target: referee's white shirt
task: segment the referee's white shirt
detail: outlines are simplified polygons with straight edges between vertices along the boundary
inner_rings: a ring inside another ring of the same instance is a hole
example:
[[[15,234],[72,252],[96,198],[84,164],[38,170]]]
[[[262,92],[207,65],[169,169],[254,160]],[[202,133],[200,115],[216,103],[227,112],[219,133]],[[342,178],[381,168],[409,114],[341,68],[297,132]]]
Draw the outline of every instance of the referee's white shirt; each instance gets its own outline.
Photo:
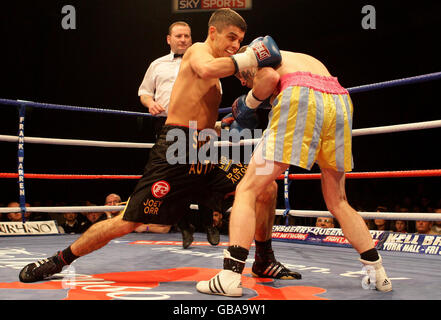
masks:
[[[174,53],[170,51],[170,53],[153,61],[148,68],[138,91],[138,96],[146,94],[150,96],[166,110],[155,116],[167,117],[167,115],[171,93],[175,81],[179,71],[180,64],[183,58],[181,57],[174,58]]]

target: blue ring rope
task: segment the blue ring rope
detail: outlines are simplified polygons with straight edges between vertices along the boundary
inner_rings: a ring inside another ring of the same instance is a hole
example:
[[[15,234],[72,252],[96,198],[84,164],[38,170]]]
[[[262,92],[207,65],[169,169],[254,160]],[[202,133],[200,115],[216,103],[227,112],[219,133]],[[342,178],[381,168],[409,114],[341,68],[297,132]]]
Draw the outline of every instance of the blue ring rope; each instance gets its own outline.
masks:
[[[136,116],[151,117],[155,117],[148,113],[136,112],[120,110],[116,110],[100,108],[94,108],[73,106],[69,106],[56,104],[42,103],[29,101],[25,101],[5,99],[0,99],[0,105],[20,106],[24,101],[29,106],[37,108],[50,109],[55,109],[69,111],[93,112],[98,113],[103,113],[125,115]]]
[[[356,87],[348,88],[349,93],[356,93],[375,90],[397,86],[412,84],[441,79],[441,72],[436,72],[434,73],[426,74],[417,76],[381,82],[377,83],[358,86]],[[56,104],[42,103],[27,101],[25,101],[28,106],[39,108],[54,109],[73,111],[92,112],[113,114],[148,117],[155,117],[148,113],[117,110],[98,108],[93,108],[73,106],[68,106]],[[0,105],[10,105],[19,107],[24,101],[5,99],[0,99]],[[231,112],[231,107],[226,108],[220,108],[218,113],[222,114]]]
[[[369,91],[386,88],[403,85],[407,85],[412,84],[441,79],[441,72],[436,72],[434,73],[426,74],[418,76],[411,77],[400,79],[387,81],[371,84],[348,88],[349,93],[356,93]]]

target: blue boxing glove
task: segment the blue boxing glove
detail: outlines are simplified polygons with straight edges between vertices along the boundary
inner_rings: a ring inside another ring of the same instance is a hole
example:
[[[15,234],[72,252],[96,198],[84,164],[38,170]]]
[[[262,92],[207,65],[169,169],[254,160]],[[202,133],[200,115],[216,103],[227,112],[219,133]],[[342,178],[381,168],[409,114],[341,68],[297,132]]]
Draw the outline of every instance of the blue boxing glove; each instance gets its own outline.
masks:
[[[255,129],[258,125],[258,120],[256,110],[247,106],[246,100],[248,95],[242,95],[233,102],[232,107],[232,113],[235,120],[238,126],[242,128]],[[230,129],[233,127],[231,125]]]
[[[230,128],[232,124],[235,120],[232,114],[233,113],[229,113],[221,119],[221,129],[225,129]]]
[[[235,74],[239,71],[247,68],[256,67],[276,67],[281,63],[282,59],[280,51],[277,45],[271,36],[266,36],[264,37],[259,37],[252,41],[245,51],[245,52],[236,54],[231,56],[233,60],[235,67]]]
[[[230,131],[235,129],[240,133],[243,129],[238,123],[237,121],[233,121],[229,129]]]
[[[243,129],[234,118],[232,113],[229,113],[221,119],[221,129],[227,130],[231,130],[235,129],[241,132]]]

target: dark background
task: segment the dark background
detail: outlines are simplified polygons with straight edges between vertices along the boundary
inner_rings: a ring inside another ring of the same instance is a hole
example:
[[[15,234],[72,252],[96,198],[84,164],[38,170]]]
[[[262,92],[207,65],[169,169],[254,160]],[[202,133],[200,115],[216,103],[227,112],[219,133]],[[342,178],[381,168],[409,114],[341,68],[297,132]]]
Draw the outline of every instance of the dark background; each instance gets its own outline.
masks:
[[[155,59],[169,52],[166,37],[168,26],[177,19],[187,21],[192,27],[193,42],[205,41],[210,12],[172,13],[171,0],[19,1],[1,5],[1,75],[0,98],[17,99],[77,106],[146,112],[139,102],[137,91],[148,65]],[[272,35],[281,49],[307,53],[321,60],[345,88],[441,71],[440,57],[441,5],[439,1],[406,2],[385,0],[381,1],[278,0],[266,1],[254,0],[252,11],[238,11],[247,21],[249,27],[244,43],[266,34]],[[153,142],[150,118],[27,108],[25,136],[115,141]],[[441,169],[441,128],[417,131],[357,137],[353,138],[354,171]],[[60,146],[25,144],[25,173],[105,174],[141,174],[148,157],[148,150]],[[440,80],[354,94],[354,129],[441,119],[439,96],[441,85]],[[409,195],[417,200],[428,195],[434,203],[441,199],[439,177],[426,178],[410,178],[347,180],[348,199],[366,211],[386,202],[391,206]],[[126,200],[137,180],[115,181],[90,181],[36,180],[27,179],[26,184],[27,202],[88,200],[102,205],[106,193],[117,192]],[[318,181],[299,181],[292,184],[292,207],[324,209]],[[0,134],[17,135],[18,115],[16,107],[0,106]],[[16,172],[17,144],[1,142],[0,172]],[[246,92],[234,78],[222,79],[224,95],[221,107],[228,107],[237,96]],[[18,187],[15,179],[0,179],[0,204],[17,199]],[[76,8],[76,30],[65,30],[61,27],[62,7],[69,4]],[[361,25],[363,6],[370,4],[376,8],[376,30],[364,30]],[[293,167],[292,172],[304,172]]]

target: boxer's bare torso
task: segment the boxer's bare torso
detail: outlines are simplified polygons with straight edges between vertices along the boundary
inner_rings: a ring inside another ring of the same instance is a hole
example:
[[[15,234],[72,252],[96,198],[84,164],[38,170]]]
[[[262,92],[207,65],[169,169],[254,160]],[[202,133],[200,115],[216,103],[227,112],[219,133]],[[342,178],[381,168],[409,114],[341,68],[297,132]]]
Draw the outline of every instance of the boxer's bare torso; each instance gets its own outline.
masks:
[[[189,49],[182,60],[179,73],[172,91],[169,109],[166,124],[176,124],[185,126],[189,126],[189,121],[197,121],[197,129],[213,128],[218,116],[218,108],[221,101],[221,88],[219,79],[215,78],[209,79],[200,77],[192,67],[191,60],[195,50],[203,50],[211,54],[209,45],[205,44],[197,44]]]
[[[197,129],[214,128],[218,115],[218,110],[221,100],[221,85],[219,79],[234,74],[234,65],[230,56],[236,53],[244,36],[244,31],[233,25],[228,25],[220,32],[210,32],[206,42],[193,44],[186,52],[181,63],[180,69],[172,91],[166,124],[170,124],[188,126],[190,121],[197,121]]]

